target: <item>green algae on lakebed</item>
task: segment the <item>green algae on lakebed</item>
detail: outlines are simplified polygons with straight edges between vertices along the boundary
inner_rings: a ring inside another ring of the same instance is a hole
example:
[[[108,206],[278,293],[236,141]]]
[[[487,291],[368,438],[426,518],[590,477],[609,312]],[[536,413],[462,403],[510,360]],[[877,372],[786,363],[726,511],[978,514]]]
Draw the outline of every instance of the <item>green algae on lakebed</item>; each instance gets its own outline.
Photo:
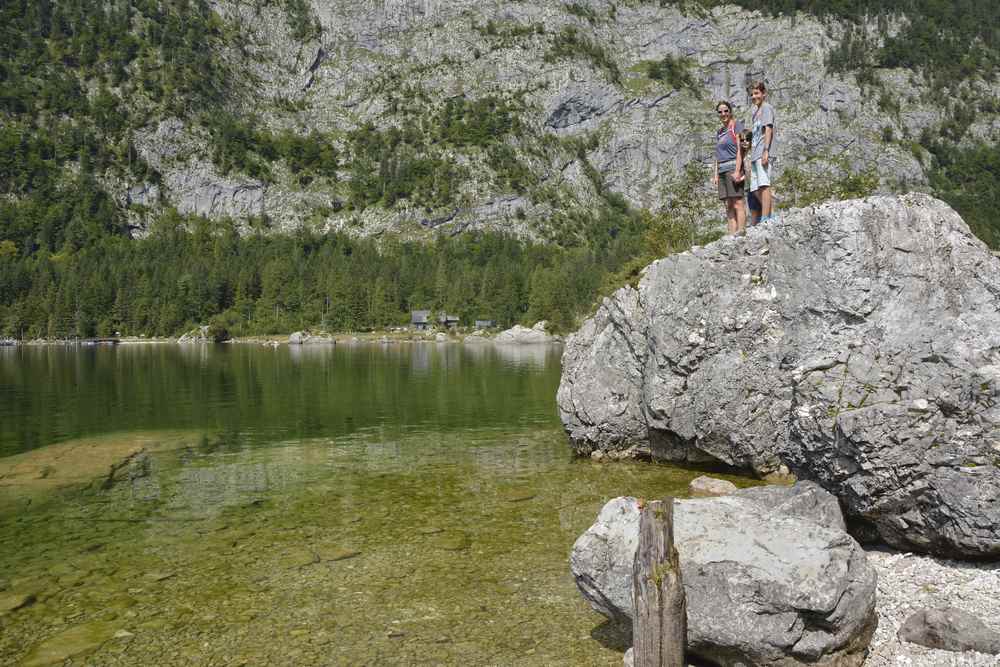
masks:
[[[47,660],[99,665],[418,664],[619,665],[627,642],[579,596],[569,572],[569,550],[608,498],[628,494],[650,498],[682,493],[697,472],[633,462],[606,464],[572,458],[555,410],[561,347],[409,344],[316,346],[312,349],[241,346],[121,346],[93,349],[0,349],[0,500],[0,665]],[[141,447],[146,454],[109,476],[109,467]]]
[[[619,664],[626,643],[578,595],[568,569],[568,550],[605,501],[617,495],[681,495],[697,472],[640,463],[601,464],[572,458],[559,428],[530,429],[408,433],[387,440],[377,429],[338,438],[287,442],[268,447],[180,447],[155,451],[150,474],[111,486],[54,491],[47,500],[7,510],[0,520],[2,534],[19,536],[0,551],[3,594],[31,596],[31,602],[0,616],[0,663],[61,664],[62,658],[85,655],[95,664],[373,664]]]

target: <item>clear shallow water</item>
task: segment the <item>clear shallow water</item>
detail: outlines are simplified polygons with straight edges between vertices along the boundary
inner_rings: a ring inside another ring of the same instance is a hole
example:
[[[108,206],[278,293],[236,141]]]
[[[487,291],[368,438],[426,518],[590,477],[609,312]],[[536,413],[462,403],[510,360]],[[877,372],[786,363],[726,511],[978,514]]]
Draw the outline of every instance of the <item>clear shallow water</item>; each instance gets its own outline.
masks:
[[[23,348],[0,355],[0,465],[0,663],[33,664],[78,651],[77,664],[380,664],[619,665],[626,642],[577,593],[568,569],[568,550],[607,499],[620,495],[680,494],[696,472],[645,464],[606,465],[572,459],[554,408],[561,348],[399,344],[304,348],[150,346],[110,349]],[[108,465],[142,446],[150,457],[111,486],[85,481],[107,476]],[[2,610],[28,598],[35,600],[11,612]]]

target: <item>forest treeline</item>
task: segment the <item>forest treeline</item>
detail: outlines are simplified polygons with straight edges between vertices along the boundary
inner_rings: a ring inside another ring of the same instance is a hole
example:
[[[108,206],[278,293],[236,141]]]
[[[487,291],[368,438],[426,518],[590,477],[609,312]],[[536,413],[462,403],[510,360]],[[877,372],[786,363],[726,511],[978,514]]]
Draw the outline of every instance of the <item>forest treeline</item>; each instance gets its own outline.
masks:
[[[138,241],[111,234],[75,250],[20,256],[10,240],[0,241],[0,332],[8,336],[62,338],[114,335],[172,335],[203,322],[232,335],[285,333],[304,328],[359,332],[409,323],[411,309],[430,309],[460,316],[463,327],[478,319],[489,319],[504,327],[523,321],[550,320],[555,330],[565,331],[574,324],[577,314],[591,305],[612,269],[637,253],[636,228],[602,250],[527,244],[503,235],[469,233],[454,237],[441,236],[433,243],[355,239],[339,233],[239,234],[234,223],[182,218],[170,212],[159,219],[148,237]]]

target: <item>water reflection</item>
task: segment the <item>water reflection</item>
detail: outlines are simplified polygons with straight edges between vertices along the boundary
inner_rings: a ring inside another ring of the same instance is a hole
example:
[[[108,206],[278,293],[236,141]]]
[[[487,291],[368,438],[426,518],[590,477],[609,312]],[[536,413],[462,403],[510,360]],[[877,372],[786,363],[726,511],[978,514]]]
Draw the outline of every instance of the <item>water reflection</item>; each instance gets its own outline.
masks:
[[[145,429],[199,429],[240,433],[248,446],[298,438],[335,437],[375,424],[384,426],[390,435],[409,430],[502,426],[514,423],[556,424],[554,397],[558,382],[560,345],[515,346],[511,345],[406,342],[387,344],[361,342],[353,344],[266,347],[251,345],[124,345],[115,347],[79,348],[58,346],[5,348],[0,358],[0,456],[90,434]]]

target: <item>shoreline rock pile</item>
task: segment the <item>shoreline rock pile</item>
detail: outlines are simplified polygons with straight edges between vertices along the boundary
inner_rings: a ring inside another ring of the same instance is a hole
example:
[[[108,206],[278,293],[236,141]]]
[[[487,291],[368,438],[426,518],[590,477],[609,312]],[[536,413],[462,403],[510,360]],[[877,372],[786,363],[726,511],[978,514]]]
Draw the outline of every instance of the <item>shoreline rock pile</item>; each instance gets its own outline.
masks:
[[[333,336],[321,334],[315,334],[305,331],[297,331],[289,335],[288,340],[288,345],[326,344],[335,344],[336,340]]]
[[[494,339],[494,343],[507,344],[536,344],[560,342],[560,338],[552,335],[547,332],[547,322],[543,320],[538,322],[530,328],[517,325],[498,334]]]

